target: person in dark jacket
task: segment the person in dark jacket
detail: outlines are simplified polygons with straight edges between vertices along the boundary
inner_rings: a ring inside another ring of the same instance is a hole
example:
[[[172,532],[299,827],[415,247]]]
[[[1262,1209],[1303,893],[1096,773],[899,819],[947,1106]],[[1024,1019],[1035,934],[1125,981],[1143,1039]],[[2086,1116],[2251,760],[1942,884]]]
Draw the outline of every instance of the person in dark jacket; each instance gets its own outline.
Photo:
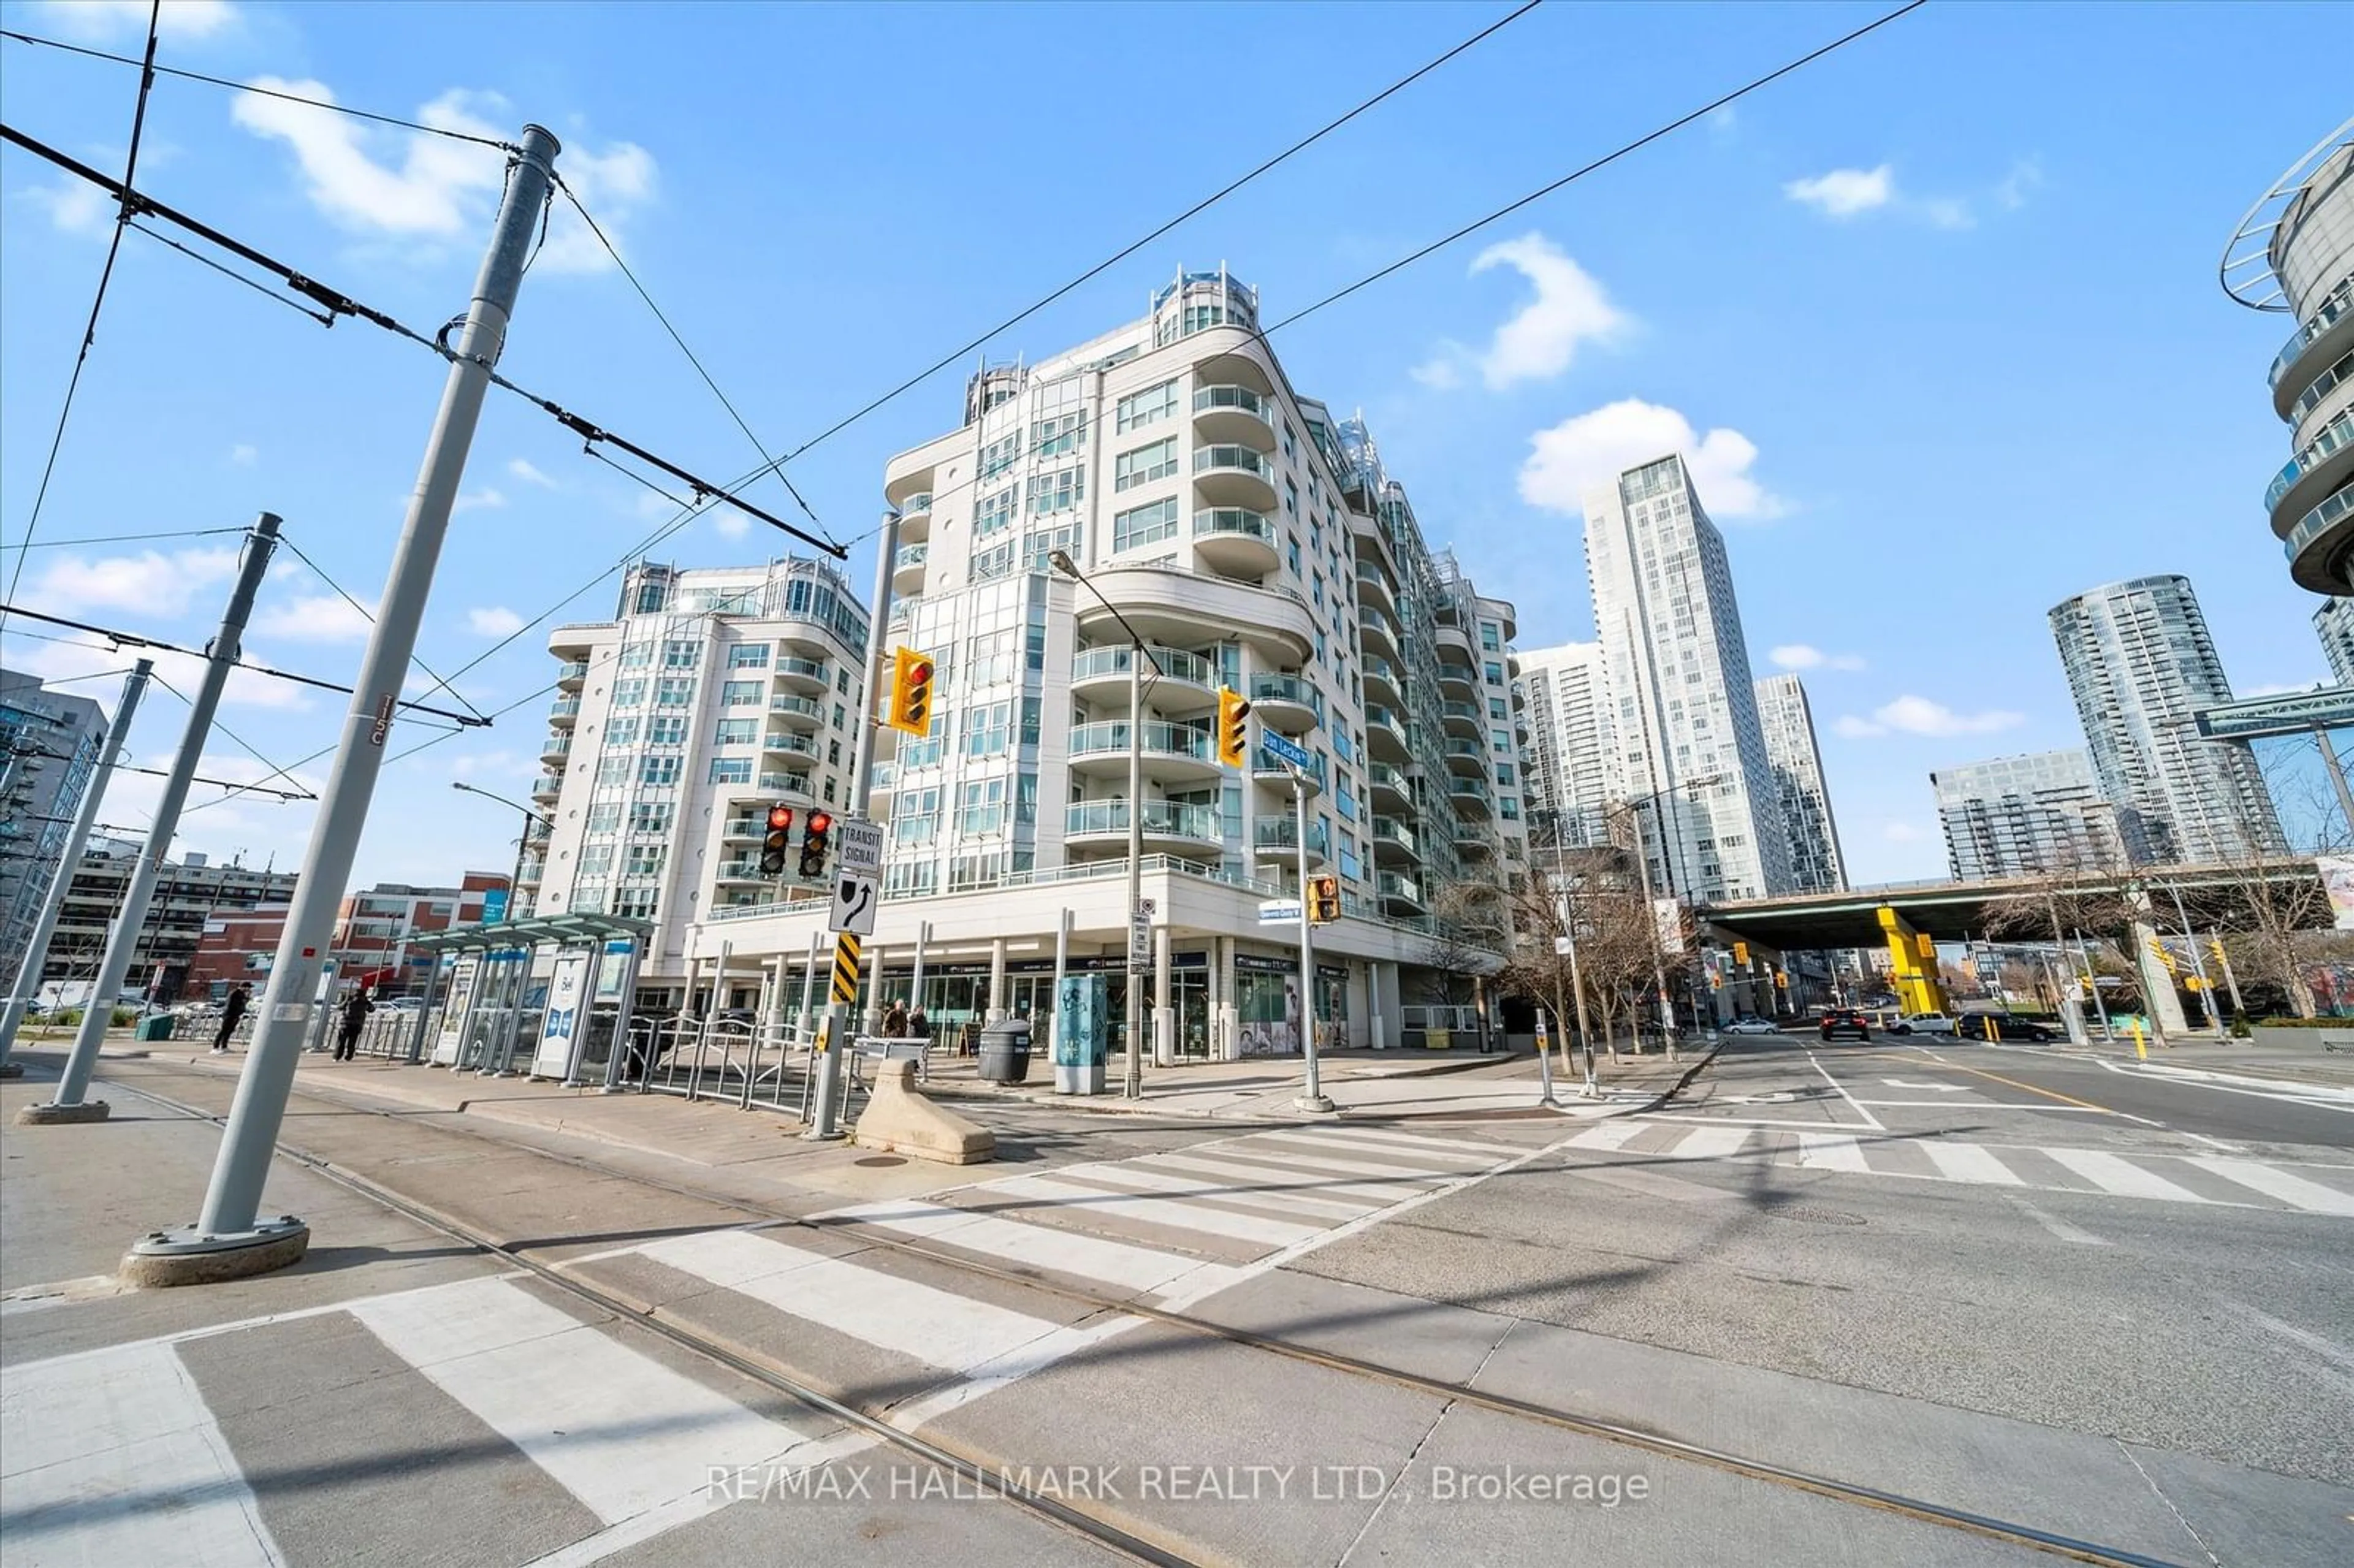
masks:
[[[239,982],[224,999],[220,1020],[211,1049],[214,1054],[226,1054],[229,1040],[247,1011],[250,994],[250,985]]]
[[[343,1005],[340,1027],[334,1059],[340,1062],[355,1059],[357,1040],[375,1005],[366,985],[363,983]]]

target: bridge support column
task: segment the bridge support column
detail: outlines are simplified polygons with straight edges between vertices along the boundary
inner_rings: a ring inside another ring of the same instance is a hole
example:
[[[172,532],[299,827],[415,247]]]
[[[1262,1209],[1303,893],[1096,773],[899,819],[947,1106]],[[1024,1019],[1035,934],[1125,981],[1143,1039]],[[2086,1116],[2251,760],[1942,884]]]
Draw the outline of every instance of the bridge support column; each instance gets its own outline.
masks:
[[[1906,1013],[1946,1012],[1949,1004],[1938,971],[1934,941],[1927,934],[1918,932],[1891,906],[1881,906],[1877,911],[1878,923],[1885,934],[1892,960],[1892,979],[1902,1010]]]
[[[2137,888],[2133,894],[2136,908],[2131,937],[2147,1012],[2160,1039],[2186,1039],[2190,1033],[2177,987],[2177,979],[2159,956],[2160,939],[2151,915],[2152,907],[2147,894]]]

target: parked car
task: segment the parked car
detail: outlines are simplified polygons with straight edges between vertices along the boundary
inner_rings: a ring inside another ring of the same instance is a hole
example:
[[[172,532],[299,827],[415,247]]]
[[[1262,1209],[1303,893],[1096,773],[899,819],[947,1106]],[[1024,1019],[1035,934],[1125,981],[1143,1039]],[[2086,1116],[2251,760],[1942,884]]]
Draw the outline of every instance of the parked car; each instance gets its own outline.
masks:
[[[1772,1035],[1780,1033],[1779,1026],[1772,1021],[1754,1016],[1743,1016],[1721,1026],[1720,1033],[1732,1035]]]
[[[1957,1033],[1964,1037],[1987,1041],[2015,1041],[2038,1044],[2052,1044],[2059,1037],[2053,1030],[2042,1023],[2004,1013],[1968,1014],[1959,1020]]]
[[[1836,1008],[1824,1012],[1819,1027],[1820,1037],[1825,1043],[1842,1036],[1863,1041],[1871,1040],[1871,1025],[1865,1014],[1854,1009]]]
[[[1954,1034],[1956,1031],[1956,1021],[1947,1014],[1933,1013],[1905,1014],[1890,1026],[1890,1033],[1897,1034]]]

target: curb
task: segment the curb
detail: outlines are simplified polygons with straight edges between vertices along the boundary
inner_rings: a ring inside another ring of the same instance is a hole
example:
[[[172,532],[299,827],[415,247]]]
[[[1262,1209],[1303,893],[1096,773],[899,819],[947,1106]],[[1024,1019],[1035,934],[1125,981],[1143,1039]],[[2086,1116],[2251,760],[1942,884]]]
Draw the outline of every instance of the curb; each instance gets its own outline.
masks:
[[[1617,1116],[1647,1114],[1667,1104],[1686,1089],[1712,1061],[1724,1046],[1721,1039],[1708,1048],[1708,1052],[1679,1076],[1672,1085],[1649,1102],[1612,1115]]]
[[[2299,1090],[2325,1099],[2354,1102],[2354,1086],[2323,1083],[2308,1079],[2282,1076],[2236,1075],[2153,1062],[2130,1064],[2126,1070],[2147,1075],[2179,1078],[2247,1087]]]

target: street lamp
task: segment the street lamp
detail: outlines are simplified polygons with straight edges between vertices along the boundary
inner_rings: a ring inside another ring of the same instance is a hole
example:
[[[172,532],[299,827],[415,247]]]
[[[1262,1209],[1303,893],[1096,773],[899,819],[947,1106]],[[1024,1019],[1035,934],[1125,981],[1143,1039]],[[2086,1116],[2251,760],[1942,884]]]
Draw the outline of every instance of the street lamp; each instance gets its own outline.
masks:
[[[1141,732],[1143,721],[1143,667],[1150,656],[1140,632],[1085,576],[1066,549],[1052,550],[1048,557],[1055,569],[1085,588],[1117,620],[1130,640],[1130,712],[1129,758],[1127,909],[1129,917],[1126,1000],[1126,1043],[1124,1098],[1141,1098],[1141,1061],[1139,1044],[1141,1025],[1141,976],[1134,936],[1141,907]],[[1156,660],[1152,662],[1155,679],[1162,673]]]
[[[521,811],[525,821],[507,892],[506,920],[519,919],[520,878],[532,823],[538,823],[552,832],[553,824],[551,820],[520,803],[461,781],[452,781],[452,789],[476,794]]]

